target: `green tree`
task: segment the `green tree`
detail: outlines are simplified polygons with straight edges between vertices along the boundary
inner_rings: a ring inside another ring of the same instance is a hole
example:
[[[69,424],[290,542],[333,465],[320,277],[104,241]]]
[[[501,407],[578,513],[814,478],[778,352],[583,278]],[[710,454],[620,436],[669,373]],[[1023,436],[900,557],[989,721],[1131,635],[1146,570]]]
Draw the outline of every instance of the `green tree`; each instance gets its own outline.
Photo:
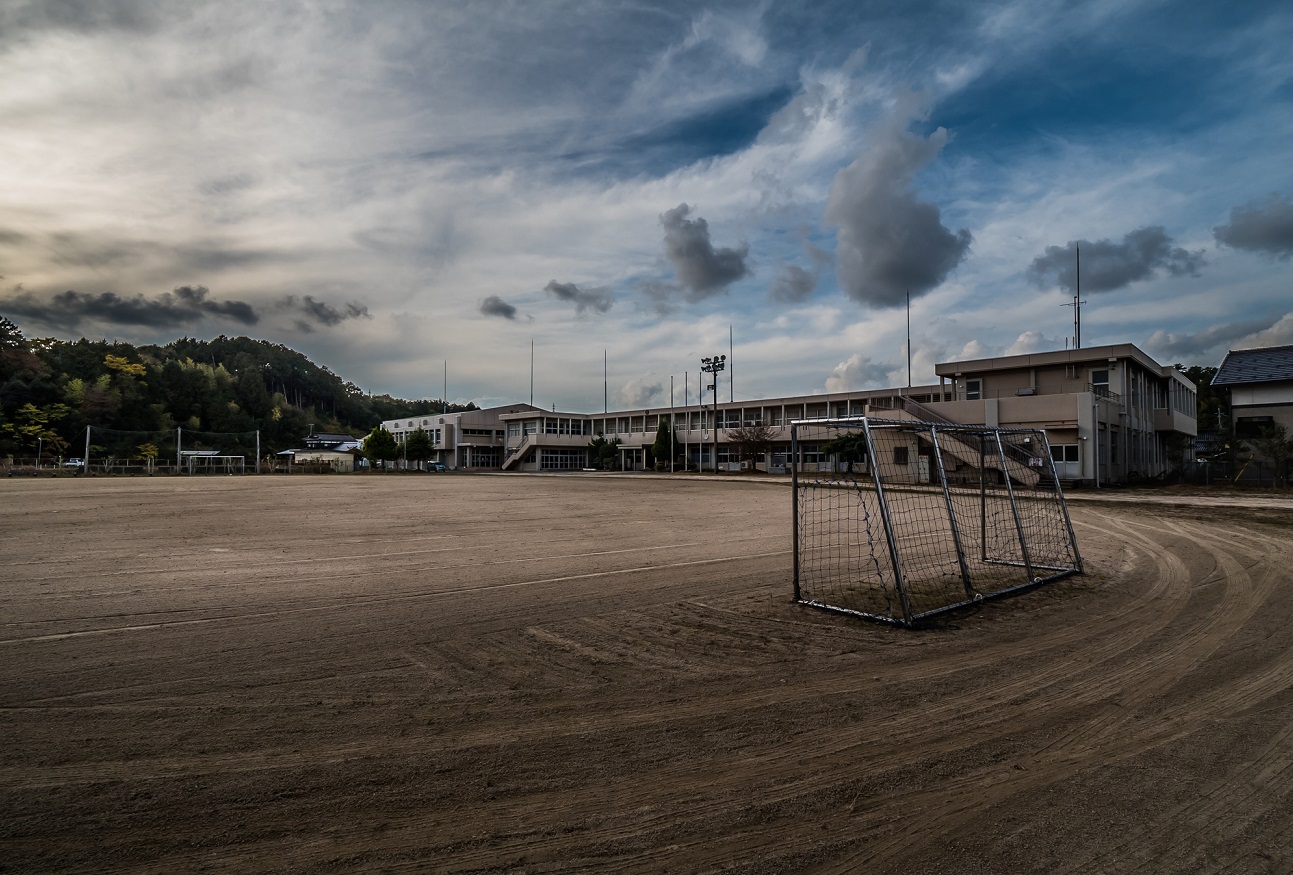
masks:
[[[668,417],[661,415],[652,450],[657,467],[661,470],[667,470],[670,462],[677,452],[679,446],[674,438],[672,427]]]
[[[597,434],[588,445],[591,466],[600,470],[617,470],[619,466],[619,458],[618,449],[621,443],[619,438],[607,440],[602,434]]]
[[[844,433],[822,444],[819,449],[822,453],[833,456],[846,463],[848,473],[853,474],[853,465],[864,462],[867,457],[867,448],[865,432]]]
[[[423,429],[419,427],[409,434],[404,445],[405,456],[408,460],[419,463],[419,467],[433,456],[435,451],[431,436]]]
[[[1254,449],[1256,453],[1271,463],[1274,469],[1273,486],[1287,486],[1290,461],[1293,460],[1293,440],[1283,425],[1275,424],[1264,428],[1257,437],[1247,438],[1246,442]]]
[[[396,459],[400,454],[400,449],[395,440],[393,435],[378,424],[366,438],[363,445],[364,455],[371,460],[382,463],[383,470],[385,470],[385,463]]]

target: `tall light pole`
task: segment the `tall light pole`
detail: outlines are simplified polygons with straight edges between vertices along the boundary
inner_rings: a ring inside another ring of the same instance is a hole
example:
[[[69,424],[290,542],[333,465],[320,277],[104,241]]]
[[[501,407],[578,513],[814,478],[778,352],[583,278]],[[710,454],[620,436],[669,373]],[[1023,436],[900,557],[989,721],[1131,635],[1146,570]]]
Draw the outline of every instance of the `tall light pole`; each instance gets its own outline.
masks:
[[[714,395],[714,437],[713,462],[715,473],[717,471],[718,429],[717,396],[718,374],[726,368],[726,355],[702,358],[702,372],[712,375],[713,382],[707,387],[713,391]]]

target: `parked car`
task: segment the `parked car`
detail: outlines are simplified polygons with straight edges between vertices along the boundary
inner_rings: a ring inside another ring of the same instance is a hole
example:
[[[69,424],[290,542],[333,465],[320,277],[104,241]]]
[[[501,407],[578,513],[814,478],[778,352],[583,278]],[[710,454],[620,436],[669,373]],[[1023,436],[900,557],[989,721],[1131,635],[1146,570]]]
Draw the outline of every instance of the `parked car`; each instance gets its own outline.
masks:
[[[84,460],[80,458],[68,458],[63,463],[63,467],[68,467],[79,468],[84,467]]]
[[[447,466],[441,462],[427,462],[427,470],[433,472],[447,472]]]

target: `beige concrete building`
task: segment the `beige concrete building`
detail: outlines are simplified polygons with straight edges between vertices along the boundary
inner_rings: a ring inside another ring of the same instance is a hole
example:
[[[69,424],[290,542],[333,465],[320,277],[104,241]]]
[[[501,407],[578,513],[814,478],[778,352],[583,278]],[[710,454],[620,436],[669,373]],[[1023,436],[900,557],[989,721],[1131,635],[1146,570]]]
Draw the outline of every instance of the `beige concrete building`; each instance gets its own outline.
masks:
[[[429,431],[446,464],[454,468],[490,468],[508,471],[564,471],[589,467],[589,444],[597,435],[620,442],[615,452],[622,470],[646,470],[655,467],[654,445],[660,421],[673,422],[674,469],[786,471],[790,459],[790,422],[864,415],[891,418],[1045,429],[1061,480],[1087,484],[1123,483],[1164,474],[1196,433],[1196,387],[1175,368],[1160,365],[1131,343],[1082,349],[937,364],[938,385],[784,397],[734,402],[696,403],[589,414],[547,411],[523,403],[463,414],[409,418],[382,423],[401,442],[417,426]],[[828,432],[808,427],[799,434],[799,464],[829,469],[837,463],[820,451]],[[738,429],[766,429],[769,449],[752,460],[740,460]],[[921,448],[913,447],[910,455],[914,478],[920,475]]]
[[[931,406],[932,413],[954,422],[1017,427],[1045,428],[1060,479],[1091,484],[1124,483],[1159,476],[1178,463],[1197,432],[1197,398],[1195,385],[1174,367],[1160,365],[1133,344],[1122,344],[1097,347],[938,364],[935,371],[950,387],[951,400]]]
[[[402,444],[416,429],[421,428],[431,437],[435,452],[433,459],[453,470],[499,469],[503,461],[504,429],[500,415],[539,411],[536,407],[523,403],[492,408],[441,414],[429,414],[384,421],[380,427],[392,433],[397,443]]]

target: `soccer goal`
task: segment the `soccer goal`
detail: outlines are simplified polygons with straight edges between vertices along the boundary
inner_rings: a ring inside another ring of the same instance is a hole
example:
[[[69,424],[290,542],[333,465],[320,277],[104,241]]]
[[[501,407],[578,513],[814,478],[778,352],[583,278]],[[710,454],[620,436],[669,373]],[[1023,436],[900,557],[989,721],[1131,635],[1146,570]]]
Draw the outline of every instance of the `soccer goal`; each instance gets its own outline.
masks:
[[[842,419],[798,421],[791,424],[794,521],[794,598],[804,605],[912,627],[937,614],[1082,572],[1082,561],[1044,431],[850,416]]]

